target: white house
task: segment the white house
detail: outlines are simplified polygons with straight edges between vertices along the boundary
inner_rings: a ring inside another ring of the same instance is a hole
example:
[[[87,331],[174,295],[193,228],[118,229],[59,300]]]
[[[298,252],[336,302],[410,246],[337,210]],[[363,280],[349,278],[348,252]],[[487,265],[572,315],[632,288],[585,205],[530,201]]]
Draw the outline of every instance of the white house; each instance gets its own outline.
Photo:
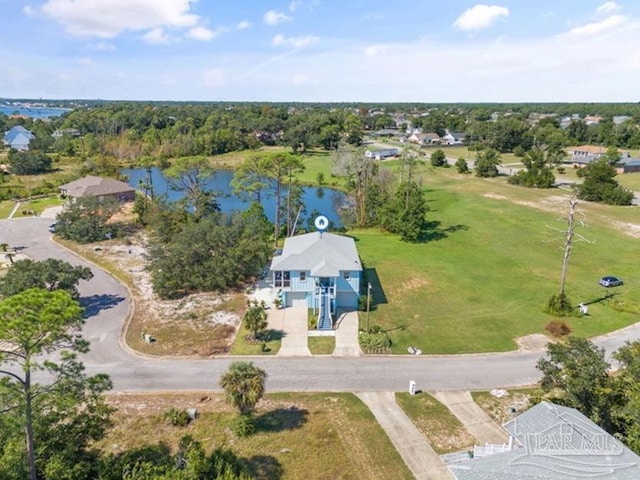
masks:
[[[331,329],[339,309],[353,310],[357,308],[362,271],[362,267],[353,238],[325,232],[313,232],[286,239],[281,254],[272,259],[270,271],[274,288],[279,291],[284,306],[303,306],[314,310],[319,316],[318,329]]]
[[[451,132],[447,130],[445,134],[442,138],[442,142],[447,145],[458,145],[463,144],[465,137],[464,133],[458,132]]]
[[[365,157],[379,160],[385,158],[395,157],[399,155],[399,149],[395,148],[388,148],[390,149],[367,150],[364,152]]]

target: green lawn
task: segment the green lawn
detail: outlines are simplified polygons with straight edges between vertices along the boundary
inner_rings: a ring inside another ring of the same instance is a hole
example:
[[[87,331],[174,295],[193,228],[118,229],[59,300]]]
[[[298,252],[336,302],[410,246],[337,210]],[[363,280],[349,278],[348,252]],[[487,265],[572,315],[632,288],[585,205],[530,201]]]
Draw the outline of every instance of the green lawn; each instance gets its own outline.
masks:
[[[9,216],[15,205],[15,202],[10,200],[5,200],[7,201],[0,201],[0,219],[5,219]]]
[[[332,354],[335,348],[335,336],[308,336],[308,347],[312,355],[328,355]]]
[[[476,443],[476,439],[472,436],[455,416],[441,403],[425,391],[413,396],[405,392],[395,394],[397,402],[427,439],[429,443],[438,454],[455,452],[470,448]]]
[[[62,205],[66,201],[57,197],[49,197],[40,199],[28,201],[21,201],[20,208],[16,211],[15,218],[24,216],[22,212],[28,210],[35,211],[38,216],[47,208]]]
[[[505,351],[517,348],[513,338],[533,333],[544,333],[544,326],[553,318],[541,312],[547,299],[558,290],[562,255],[562,232],[566,222],[557,220],[567,213],[568,192],[556,189],[545,191],[509,186],[503,178],[488,180],[460,175],[451,170],[424,167],[422,171],[429,207],[430,237],[425,243],[405,244],[394,236],[371,230],[351,232],[363,261],[372,275],[374,309],[371,313],[371,324],[380,324],[392,335],[394,353],[405,353],[408,346],[414,346],[428,353],[448,353]],[[577,336],[591,336],[617,329],[635,322],[640,311],[640,263],[629,260],[637,257],[637,241],[628,233],[638,221],[636,207],[615,207],[591,204],[580,204],[589,227],[578,230],[588,241],[576,241],[569,267],[567,292],[573,303],[590,303],[590,316],[567,319]],[[598,286],[598,279],[605,274],[620,275],[627,285],[610,292]],[[615,293],[612,298],[604,299],[606,293]]]

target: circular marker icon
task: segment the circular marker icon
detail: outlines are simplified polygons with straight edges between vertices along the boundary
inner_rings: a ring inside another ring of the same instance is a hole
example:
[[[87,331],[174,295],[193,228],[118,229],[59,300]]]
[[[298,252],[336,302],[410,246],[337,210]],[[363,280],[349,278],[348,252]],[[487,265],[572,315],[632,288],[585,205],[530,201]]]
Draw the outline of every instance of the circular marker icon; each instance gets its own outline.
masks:
[[[325,216],[321,215],[317,217],[316,216],[314,223],[317,229],[321,231],[323,231],[327,229],[329,225],[329,221],[328,220]]]

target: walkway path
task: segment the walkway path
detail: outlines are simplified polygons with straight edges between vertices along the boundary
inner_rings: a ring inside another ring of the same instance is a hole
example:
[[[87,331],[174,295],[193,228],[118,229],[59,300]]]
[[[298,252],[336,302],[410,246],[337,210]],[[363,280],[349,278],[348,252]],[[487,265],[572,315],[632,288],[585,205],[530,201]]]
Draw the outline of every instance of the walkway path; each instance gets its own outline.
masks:
[[[10,219],[12,219],[21,204],[20,202],[16,202],[15,206],[14,207],[8,217]]]
[[[490,418],[485,411],[480,408],[473,400],[469,391],[440,391],[432,394],[451,411],[460,421],[465,427],[478,441],[481,446],[487,443],[492,444],[500,444],[508,442],[509,435],[504,429]]]
[[[282,318],[282,325],[281,329],[283,333],[280,350],[276,355],[281,356],[295,357],[304,356],[311,356],[308,346],[308,324],[307,320],[308,312],[306,307],[290,307],[282,309],[274,309],[271,313],[276,315],[281,312]]]
[[[359,344],[358,333],[359,321],[357,312],[349,312],[340,316],[335,334],[335,346],[333,356],[345,356],[356,357],[362,354]]]
[[[453,479],[454,478],[446,466],[428,443],[422,433],[418,430],[410,419],[395,401],[395,396],[393,392],[364,392],[356,394],[369,408],[394,445],[406,464],[417,480]]]

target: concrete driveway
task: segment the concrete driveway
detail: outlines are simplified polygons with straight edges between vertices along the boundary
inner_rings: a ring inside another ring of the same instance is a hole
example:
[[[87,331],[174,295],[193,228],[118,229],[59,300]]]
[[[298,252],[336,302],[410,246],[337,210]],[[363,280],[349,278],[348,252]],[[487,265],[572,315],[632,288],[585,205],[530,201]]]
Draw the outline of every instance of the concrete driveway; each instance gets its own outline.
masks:
[[[446,406],[478,441],[479,445],[492,444],[500,444],[507,443],[510,435],[499,425],[490,418],[485,411],[480,408],[473,400],[469,391],[441,391],[433,394],[433,396]]]
[[[281,316],[282,332],[282,337],[281,346],[277,355],[289,357],[312,356],[308,347],[308,311],[306,307],[289,307],[282,309],[272,309],[268,315]]]

